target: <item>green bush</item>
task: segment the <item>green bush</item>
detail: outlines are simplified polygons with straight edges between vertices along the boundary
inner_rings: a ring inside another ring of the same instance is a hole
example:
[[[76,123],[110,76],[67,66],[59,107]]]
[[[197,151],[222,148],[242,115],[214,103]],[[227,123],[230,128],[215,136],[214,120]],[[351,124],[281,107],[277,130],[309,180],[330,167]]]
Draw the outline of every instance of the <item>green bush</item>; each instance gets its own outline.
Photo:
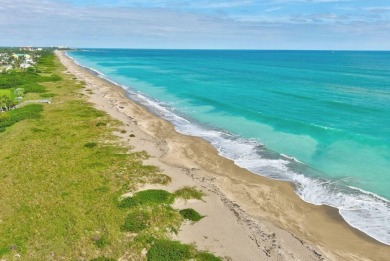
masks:
[[[181,243],[177,241],[163,240],[158,240],[150,249],[147,254],[147,261],[177,261],[186,260],[191,258],[191,254],[192,248],[190,245],[181,244]]]
[[[141,191],[137,193],[132,197],[126,198],[121,201],[118,205],[118,207],[123,208],[127,208],[136,206],[140,205],[153,204],[169,204],[173,203],[174,198],[172,194],[164,190],[154,190],[153,189],[149,190]]]
[[[138,233],[147,228],[151,217],[149,212],[145,210],[139,209],[135,209],[130,212],[127,216],[124,223],[121,228],[123,231],[132,232]]]
[[[187,208],[189,209],[184,209],[179,211],[183,218],[189,220],[196,222],[202,219],[205,216],[201,216],[198,212],[191,208]]]

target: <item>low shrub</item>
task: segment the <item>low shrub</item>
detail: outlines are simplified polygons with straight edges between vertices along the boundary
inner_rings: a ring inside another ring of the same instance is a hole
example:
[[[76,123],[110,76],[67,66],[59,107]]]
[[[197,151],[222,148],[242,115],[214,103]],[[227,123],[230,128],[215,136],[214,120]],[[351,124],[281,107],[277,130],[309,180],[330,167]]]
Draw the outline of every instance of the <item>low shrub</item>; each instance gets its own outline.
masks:
[[[202,200],[202,198],[204,195],[204,193],[200,191],[199,191],[194,187],[184,187],[184,188],[177,190],[174,194],[175,197],[178,198],[182,198],[186,200],[191,199],[195,199]]]
[[[186,260],[191,258],[192,246],[183,244],[177,241],[163,240],[157,240],[150,249],[147,254],[147,261],[177,261]]]
[[[173,203],[174,198],[172,194],[164,190],[156,190],[153,189],[149,190],[141,191],[137,193],[132,197],[129,197],[122,200],[118,205],[118,207],[123,208],[127,208],[136,206],[140,205],[153,204],[169,204]]]
[[[205,216],[201,216],[198,212],[191,208],[187,208],[189,209],[184,209],[179,211],[183,218],[189,220],[196,222],[202,219]]]
[[[150,213],[146,210],[139,209],[135,209],[128,213],[124,223],[121,228],[123,231],[132,232],[138,233],[147,228],[151,218]]]

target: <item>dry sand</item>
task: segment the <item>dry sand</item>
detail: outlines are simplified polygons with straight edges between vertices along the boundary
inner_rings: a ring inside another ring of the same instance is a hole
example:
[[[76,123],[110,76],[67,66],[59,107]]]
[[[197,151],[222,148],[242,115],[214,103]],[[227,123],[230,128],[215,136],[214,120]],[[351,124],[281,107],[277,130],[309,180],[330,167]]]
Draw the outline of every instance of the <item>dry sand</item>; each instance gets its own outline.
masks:
[[[190,207],[195,209],[205,216],[200,222],[193,224],[184,224],[178,234],[174,238],[186,243],[195,243],[199,249],[210,251],[229,260],[390,260],[390,247],[376,241],[349,226],[341,217],[335,209],[324,206],[315,206],[302,201],[294,192],[291,184],[261,177],[237,166],[232,161],[218,155],[216,149],[202,139],[177,133],[171,124],[151,113],[147,109],[128,99],[123,89],[100,78],[75,64],[62,52],[56,51],[57,55],[70,73],[76,76],[79,81],[84,81],[90,91],[83,91],[96,108],[105,111],[114,118],[123,122],[126,134],[117,133],[127,145],[133,146],[135,150],[146,150],[152,157],[144,163],[160,166],[164,173],[172,177],[172,183],[162,188],[173,191],[184,186],[196,186],[207,194],[203,201],[191,200],[187,202],[177,200],[173,206],[179,208]],[[134,138],[129,138],[129,133],[135,134]],[[148,186],[155,188],[159,186]]]

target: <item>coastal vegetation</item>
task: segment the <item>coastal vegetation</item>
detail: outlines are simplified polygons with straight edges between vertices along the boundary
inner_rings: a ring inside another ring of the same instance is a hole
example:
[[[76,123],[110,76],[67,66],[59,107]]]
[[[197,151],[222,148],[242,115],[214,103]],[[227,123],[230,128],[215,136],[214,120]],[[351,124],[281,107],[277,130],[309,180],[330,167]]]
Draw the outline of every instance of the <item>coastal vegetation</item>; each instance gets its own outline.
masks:
[[[9,97],[19,88],[24,88],[23,99],[28,100],[38,99],[47,92],[52,98],[52,104],[29,104],[0,114],[0,259],[9,260],[117,260],[121,258],[125,260],[221,260],[210,253],[199,251],[192,245],[186,245],[170,239],[170,235],[177,232],[187,216],[170,206],[176,198],[194,199],[202,199],[203,193],[193,188],[184,188],[173,193],[163,190],[136,190],[145,183],[167,184],[171,178],[154,166],[145,165],[142,161],[149,157],[144,151],[138,152],[119,144],[119,138],[112,133],[121,130],[122,123],[112,119],[106,113],[94,109],[79,91],[85,85],[68,74],[62,73],[65,69],[53,55],[48,53],[40,58],[34,70],[0,74],[0,89],[5,96]],[[130,198],[121,195],[132,193]]]
[[[183,218],[194,222],[200,221],[203,217],[198,212],[191,208],[187,208],[189,209],[183,209],[179,211]]]
[[[206,252],[202,252],[198,253],[193,246],[185,244],[181,244],[181,243],[177,241],[163,240],[157,240],[153,245],[147,255],[147,261],[176,261],[187,260],[210,261],[219,261],[220,259],[211,254]]]

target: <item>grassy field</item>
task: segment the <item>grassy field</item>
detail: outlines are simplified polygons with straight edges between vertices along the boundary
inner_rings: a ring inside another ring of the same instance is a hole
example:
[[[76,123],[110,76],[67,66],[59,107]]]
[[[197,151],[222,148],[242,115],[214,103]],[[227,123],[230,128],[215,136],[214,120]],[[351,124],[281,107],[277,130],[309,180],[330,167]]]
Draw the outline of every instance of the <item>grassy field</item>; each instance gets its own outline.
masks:
[[[6,96],[10,98],[11,98],[11,90],[7,89],[0,89],[0,98],[2,96]]]
[[[195,247],[170,240],[168,235],[177,231],[184,220],[179,211],[170,206],[174,197],[190,197],[201,198],[202,194],[190,187],[172,194],[165,191],[146,191],[122,202],[119,196],[126,192],[133,191],[137,183],[166,183],[171,179],[155,167],[142,165],[142,160],[148,157],[145,152],[135,152],[126,147],[120,147],[117,138],[111,133],[115,130],[121,130],[121,124],[104,113],[93,108],[79,92],[83,84],[77,83],[71,75],[62,74],[63,67],[54,56],[47,56],[39,62],[38,69],[43,73],[38,77],[45,93],[52,97],[52,104],[41,105],[36,117],[26,117],[14,122],[15,115],[10,112],[4,113],[0,120],[0,126],[5,120],[12,121],[0,134],[0,260],[116,260],[120,258],[127,260],[221,260],[211,254],[197,251]],[[26,94],[26,99],[39,99],[43,93],[31,92]],[[25,111],[30,112],[37,109],[26,107]],[[20,81],[21,86],[29,83]]]

